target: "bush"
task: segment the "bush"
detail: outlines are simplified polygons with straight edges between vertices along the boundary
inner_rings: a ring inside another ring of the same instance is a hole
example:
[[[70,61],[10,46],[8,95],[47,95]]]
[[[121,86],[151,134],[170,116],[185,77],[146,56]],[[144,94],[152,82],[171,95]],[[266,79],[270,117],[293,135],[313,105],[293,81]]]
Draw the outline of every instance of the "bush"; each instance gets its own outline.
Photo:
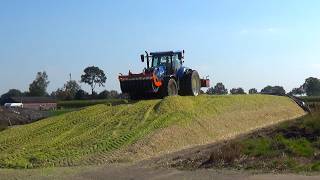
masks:
[[[4,105],[8,100],[9,98],[14,97],[18,97],[22,96],[22,92],[19,90],[15,89],[11,89],[6,93],[1,95],[0,100],[0,105]]]
[[[249,94],[257,94],[258,92],[258,90],[254,88],[250,89],[249,90]]]
[[[241,154],[243,149],[243,145],[240,143],[229,143],[221,147],[221,149],[218,149],[212,152],[209,159],[209,162],[206,163],[223,164],[228,164],[233,162],[241,157]]]
[[[228,89],[225,88],[224,84],[220,82],[221,83],[217,83],[214,87],[209,88],[206,93],[209,94],[221,95],[228,94]]]
[[[306,102],[320,102],[320,96],[304,96],[306,97],[300,97]]]
[[[230,91],[230,93],[234,95],[239,94],[247,94],[245,93],[243,88],[232,88]]]
[[[286,92],[282,86],[268,86],[264,88],[261,90],[261,93],[265,94],[276,95],[285,95],[286,93]]]
[[[105,90],[101,92],[100,92],[98,96],[99,99],[108,99],[110,96],[110,92],[106,90]]]

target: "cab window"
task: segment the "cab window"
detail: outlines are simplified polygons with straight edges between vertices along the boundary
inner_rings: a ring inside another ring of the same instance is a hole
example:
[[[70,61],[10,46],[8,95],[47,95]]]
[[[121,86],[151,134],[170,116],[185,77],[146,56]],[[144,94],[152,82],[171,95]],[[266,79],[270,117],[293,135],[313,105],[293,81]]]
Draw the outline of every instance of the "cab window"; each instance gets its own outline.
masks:
[[[177,55],[173,55],[173,68],[175,71],[179,69],[181,66],[180,60],[178,59],[178,55],[176,54]]]

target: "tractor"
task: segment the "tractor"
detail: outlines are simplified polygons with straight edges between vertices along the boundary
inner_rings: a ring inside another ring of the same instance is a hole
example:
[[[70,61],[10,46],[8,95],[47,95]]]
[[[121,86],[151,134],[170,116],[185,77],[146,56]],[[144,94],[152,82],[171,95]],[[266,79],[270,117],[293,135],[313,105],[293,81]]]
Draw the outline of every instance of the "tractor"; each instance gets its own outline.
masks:
[[[146,63],[146,68],[144,68],[143,73],[135,74],[129,71],[128,75],[119,74],[119,79],[122,92],[128,94],[131,99],[161,98],[168,96],[173,96],[177,95],[186,96],[195,96],[199,95],[201,87],[209,87],[210,82],[208,78],[201,79],[197,71],[184,66],[184,50],[182,51],[177,51],[155,52],[148,53],[147,51],[141,55],[141,61]]]

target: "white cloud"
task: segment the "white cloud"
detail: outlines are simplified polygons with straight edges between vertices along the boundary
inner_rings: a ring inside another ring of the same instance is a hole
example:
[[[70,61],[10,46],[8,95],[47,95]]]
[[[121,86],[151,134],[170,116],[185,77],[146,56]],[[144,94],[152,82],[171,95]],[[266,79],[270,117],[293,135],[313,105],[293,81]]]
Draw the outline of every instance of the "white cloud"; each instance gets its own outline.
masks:
[[[269,28],[245,28],[239,31],[240,34],[244,34],[255,33],[275,33],[279,31],[279,28],[271,27],[267,27]]]

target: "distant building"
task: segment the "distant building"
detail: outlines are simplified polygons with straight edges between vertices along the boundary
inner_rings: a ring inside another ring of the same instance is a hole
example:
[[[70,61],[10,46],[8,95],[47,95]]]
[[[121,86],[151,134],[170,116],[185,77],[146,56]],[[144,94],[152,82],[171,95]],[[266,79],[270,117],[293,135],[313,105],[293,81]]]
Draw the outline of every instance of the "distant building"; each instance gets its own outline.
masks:
[[[22,107],[26,109],[43,110],[47,110],[56,109],[57,107],[57,103],[56,99],[48,97],[10,97],[12,98],[8,98],[6,104],[13,104],[17,103],[21,104],[22,102]]]
[[[21,103],[6,103],[3,105],[7,108],[23,108],[23,104]]]

